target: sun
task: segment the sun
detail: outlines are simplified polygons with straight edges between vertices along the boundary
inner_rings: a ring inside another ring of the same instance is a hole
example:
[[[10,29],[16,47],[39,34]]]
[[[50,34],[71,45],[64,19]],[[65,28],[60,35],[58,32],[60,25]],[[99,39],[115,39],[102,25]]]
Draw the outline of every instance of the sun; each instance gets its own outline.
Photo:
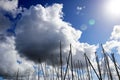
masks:
[[[111,16],[116,17],[120,17],[120,0],[107,0],[106,5],[105,3],[105,8],[104,8],[106,13]]]

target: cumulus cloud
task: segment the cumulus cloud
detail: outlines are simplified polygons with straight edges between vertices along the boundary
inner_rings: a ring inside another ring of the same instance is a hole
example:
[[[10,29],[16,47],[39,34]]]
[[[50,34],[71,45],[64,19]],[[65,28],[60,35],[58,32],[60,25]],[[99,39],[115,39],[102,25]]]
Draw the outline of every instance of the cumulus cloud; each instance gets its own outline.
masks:
[[[113,32],[112,30],[111,35],[108,41],[107,40],[105,44],[103,44],[103,47],[106,53],[110,53],[107,55],[108,58],[110,69],[113,76],[113,78],[117,80],[118,78],[115,68],[115,66],[113,62],[109,56],[108,55],[112,53],[116,54],[116,53],[120,54],[120,25],[115,25],[113,28]],[[105,66],[106,66],[106,64],[104,60],[104,57],[101,62],[100,61],[102,73],[104,75],[103,71],[104,72],[107,73],[107,70]],[[117,63],[117,62],[116,61],[116,63]]]
[[[82,32],[79,30],[74,29],[71,24],[67,22],[63,21],[63,14],[62,10],[63,6],[62,4],[54,4],[54,5],[46,7],[44,7],[41,5],[31,6],[30,9],[26,9],[22,14],[23,15],[17,26],[16,33],[16,50],[18,50],[21,55],[27,57],[27,58],[36,62],[38,62],[39,57],[41,60],[41,62],[44,61],[51,64],[53,63],[55,64],[59,64],[59,57],[60,49],[59,50],[60,42],[61,40],[62,46],[63,62],[66,63],[66,58],[68,55],[70,49],[69,48],[70,43],[72,44],[72,48],[73,58],[74,62],[77,59],[81,60],[83,59],[82,57],[85,52],[89,57],[90,58],[92,58],[94,53],[96,50],[97,46],[93,45],[90,45],[86,43],[80,43],[79,40],[81,36]]]
[[[120,54],[120,25],[116,25],[116,27],[115,25],[111,34],[110,39],[109,41],[105,41],[107,42],[103,45],[106,51],[110,53],[112,52],[116,52]]]
[[[0,9],[4,10],[9,11],[15,10],[18,6],[18,0],[0,0]]]
[[[120,25],[116,25],[115,27],[114,25],[113,33],[112,31],[110,39],[119,40],[120,40]]]
[[[19,65],[17,62],[18,59],[23,60],[25,59],[20,58],[20,57],[15,49],[15,44],[14,37],[9,37],[2,35],[0,37],[0,75],[4,75],[5,76],[10,75],[8,76],[12,75],[11,76],[16,74],[17,70],[18,72],[18,67],[21,71],[22,72],[26,71],[25,70],[24,66],[25,68],[26,66],[26,69],[30,67],[30,64],[27,64],[31,62],[26,62],[26,60],[23,64]]]
[[[17,4],[17,0],[12,1],[6,0],[0,0],[0,75],[5,75],[3,76],[8,75],[12,75],[16,73],[18,69],[19,66],[16,61],[16,57],[20,55],[17,54],[17,51],[15,49],[15,42],[13,37],[10,37],[6,36],[6,30],[11,27],[12,23],[9,19],[9,18],[4,15],[14,10],[15,8],[16,10]]]
[[[44,7],[41,5],[31,6],[30,9],[24,9],[24,12],[21,12],[22,16],[20,20],[19,19],[16,28],[16,36],[7,36],[6,34],[2,34],[15,22],[10,21],[8,17],[4,16],[4,10],[6,14],[6,12],[9,12],[16,13],[17,8],[17,4],[18,0],[11,0],[13,1],[5,0],[0,0],[0,12],[1,10],[0,17],[0,75],[13,75],[18,71],[18,67],[22,73],[23,72],[26,70],[26,69],[31,67],[33,63],[30,61],[39,62],[38,61],[39,58],[40,60],[40,62],[46,62],[49,64],[53,64],[53,63],[57,65],[59,64],[60,56],[59,57],[60,49],[60,42],[61,40],[62,50],[62,56],[64,65],[66,62],[66,57],[68,57],[68,54],[70,50],[69,45],[72,44],[73,61],[76,62],[79,60],[84,63],[85,66],[85,62],[83,57],[85,52],[90,59],[94,57],[94,55],[93,55],[96,50],[97,46],[93,45],[90,45],[86,43],[80,43],[79,40],[81,36],[82,32],[73,28],[71,24],[67,22],[63,21],[63,14],[62,10],[63,6],[62,4],[55,4],[51,6],[45,7]],[[20,64],[17,63],[17,59],[24,60],[24,63]],[[30,60],[32,61],[25,60],[27,59],[26,58]],[[15,15],[10,15],[13,16]],[[23,57],[24,55],[24,59]]]
[[[104,45],[104,47],[106,51],[107,52],[112,53],[115,49],[119,54],[120,52],[119,53],[120,46],[120,42],[115,40],[111,40],[113,41],[107,41]]]

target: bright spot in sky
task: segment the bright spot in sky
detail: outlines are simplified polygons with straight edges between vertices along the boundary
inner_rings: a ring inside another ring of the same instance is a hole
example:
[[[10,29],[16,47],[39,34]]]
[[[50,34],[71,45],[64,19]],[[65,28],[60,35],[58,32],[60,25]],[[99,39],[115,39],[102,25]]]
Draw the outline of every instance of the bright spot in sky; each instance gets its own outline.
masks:
[[[89,21],[89,25],[91,25],[91,26],[95,24],[95,20],[94,19],[90,19]]]
[[[120,17],[120,0],[108,0],[105,5],[105,12],[107,12],[107,14],[115,17]]]
[[[87,25],[86,24],[82,24],[80,27],[81,30],[85,31],[87,29]]]

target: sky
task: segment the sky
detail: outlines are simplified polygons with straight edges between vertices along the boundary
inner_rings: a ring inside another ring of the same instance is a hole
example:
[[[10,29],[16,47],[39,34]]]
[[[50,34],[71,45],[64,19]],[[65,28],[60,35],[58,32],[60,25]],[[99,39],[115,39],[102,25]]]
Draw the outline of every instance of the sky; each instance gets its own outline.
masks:
[[[86,66],[84,57],[83,57],[85,52],[88,57],[92,62],[95,58],[95,52],[98,52],[98,55],[102,54],[101,53],[101,46],[99,45],[103,44],[103,46],[106,52],[110,55],[111,53],[115,53],[115,54],[117,61],[119,61],[120,49],[120,12],[119,8],[120,2],[119,0],[68,0],[70,1],[64,0],[0,0],[0,55],[0,75],[11,75],[17,72],[18,68],[23,72],[25,73],[26,69],[32,69],[34,65],[36,65],[39,63],[44,63],[44,62],[49,65],[59,66],[60,64],[60,58],[59,54],[60,50],[60,44],[62,47],[62,53],[63,65],[67,64],[66,63],[66,57],[67,57],[70,50],[70,43],[72,46],[73,59],[74,63],[77,63],[79,59],[82,62],[83,66]],[[11,67],[7,66],[11,64]]]

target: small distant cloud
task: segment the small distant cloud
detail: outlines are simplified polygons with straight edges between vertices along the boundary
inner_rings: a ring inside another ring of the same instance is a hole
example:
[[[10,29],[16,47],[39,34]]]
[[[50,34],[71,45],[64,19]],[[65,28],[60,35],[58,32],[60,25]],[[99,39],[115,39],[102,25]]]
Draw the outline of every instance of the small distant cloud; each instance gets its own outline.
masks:
[[[78,6],[76,7],[77,13],[78,14],[80,14],[81,11],[87,7],[83,6]],[[84,14],[82,13],[81,13],[82,15]]]
[[[82,10],[83,8],[84,7],[77,6],[77,10]]]

